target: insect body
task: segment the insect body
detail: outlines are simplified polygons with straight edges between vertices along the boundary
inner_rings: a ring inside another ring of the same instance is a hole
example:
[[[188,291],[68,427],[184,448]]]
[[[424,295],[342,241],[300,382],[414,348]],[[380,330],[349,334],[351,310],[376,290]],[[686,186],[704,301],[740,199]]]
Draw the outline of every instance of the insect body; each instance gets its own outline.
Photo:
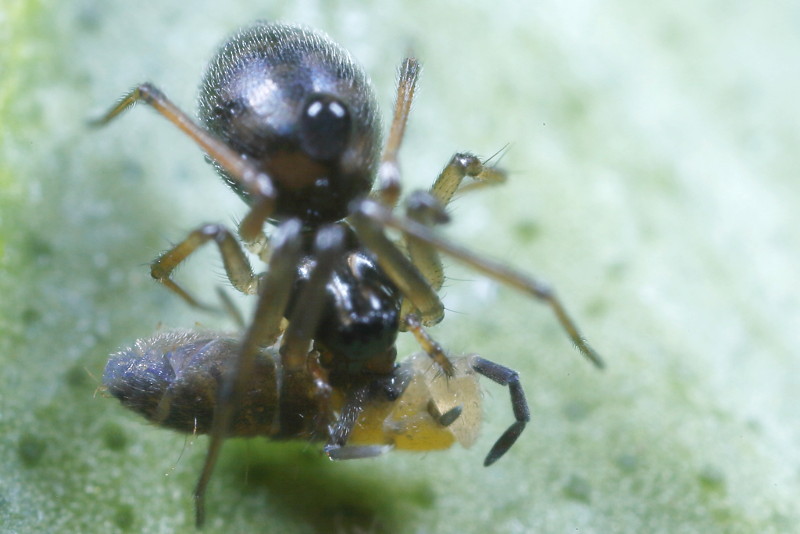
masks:
[[[338,459],[374,456],[394,448],[402,450],[431,450],[448,448],[457,441],[467,448],[475,441],[482,420],[480,391],[476,373],[490,374],[490,370],[511,371],[474,355],[453,359],[454,374],[450,377],[443,375],[424,353],[418,353],[397,366],[386,379],[372,384],[346,445],[337,451]],[[155,423],[185,433],[204,434],[210,432],[222,382],[234,370],[240,344],[237,338],[210,332],[170,331],[137,341],[135,345],[111,355],[103,379],[105,388],[125,406]],[[342,391],[329,386],[326,380],[313,372],[302,373],[302,380],[295,380],[293,389],[280,388],[283,370],[276,347],[268,347],[258,353],[230,422],[229,435],[237,437],[265,436],[274,439],[297,439],[327,442],[330,426],[336,422],[343,405]],[[527,420],[527,407],[520,387],[511,385],[512,403],[522,411],[521,421]]]
[[[341,397],[341,406],[332,411],[311,401],[310,408],[317,415],[339,414],[326,436],[326,450],[333,457],[343,457],[363,411],[376,405],[375,389],[397,378],[395,339],[399,331],[408,330],[445,375],[457,374],[452,362],[424,328],[440,321],[445,311],[437,293],[444,281],[439,253],[444,253],[497,280],[545,302],[580,351],[599,367],[602,361],[583,339],[551,288],[500,263],[488,260],[438,236],[431,227],[447,220],[444,209],[466,179],[478,185],[502,182],[504,174],[468,154],[456,154],[428,191],[408,195],[404,217],[394,213],[401,192],[397,158],[420,70],[417,60],[408,57],[401,66],[393,120],[381,155],[381,137],[375,98],[365,75],[344,50],[319,33],[293,26],[258,23],[233,35],[213,58],[200,88],[200,124],[195,123],[154,86],[146,82],[133,90],[95,124],[105,124],[138,101],[148,104],[198,144],[227,183],[246,201],[250,209],[237,228],[241,242],[268,264],[265,273],[255,274],[241,244],[226,227],[216,224],[202,225],[152,263],[151,275],[192,305],[201,305],[171,277],[174,269],[203,244],[214,241],[220,251],[228,279],[238,291],[259,296],[252,317],[236,351],[217,338],[226,368],[210,416],[209,452],[195,491],[198,525],[203,522],[203,497],[224,438],[235,433],[265,347],[277,347],[281,381],[268,382],[274,408],[298,401],[297,391],[309,388],[311,369],[320,368],[325,387],[313,387],[315,397],[328,387]],[[517,439],[529,417],[516,373],[496,364],[477,364],[476,370],[518,392],[514,406],[517,420],[487,456],[487,464],[497,460]],[[168,423],[168,407],[174,402],[172,385],[156,406],[158,420]],[[283,419],[268,431],[303,438],[305,431]],[[384,234],[387,227],[401,232],[402,243],[395,243]],[[300,407],[283,412],[301,414]]]

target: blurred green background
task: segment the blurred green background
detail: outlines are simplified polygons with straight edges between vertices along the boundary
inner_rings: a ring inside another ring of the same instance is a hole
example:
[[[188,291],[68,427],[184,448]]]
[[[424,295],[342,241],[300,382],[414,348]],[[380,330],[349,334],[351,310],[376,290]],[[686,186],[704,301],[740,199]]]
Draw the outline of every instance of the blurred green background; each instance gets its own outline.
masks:
[[[96,391],[108,353],[164,326],[231,328],[218,318],[191,310],[150,280],[146,263],[201,222],[230,222],[244,214],[243,205],[219,182],[194,146],[149,109],[136,109],[105,129],[91,132],[84,124],[137,82],[152,80],[189,112],[205,62],[225,35],[256,18],[297,22],[324,29],[364,64],[388,113],[397,64],[410,48],[424,60],[424,73],[402,158],[407,187],[425,187],[456,150],[471,150],[486,157],[510,142],[503,164],[512,173],[508,185],[460,199],[453,208],[452,238],[551,282],[609,367],[601,374],[582,361],[544,307],[452,264],[444,294],[449,316],[431,332],[453,352],[474,351],[520,370],[535,419],[506,458],[487,470],[481,465],[484,454],[511,419],[506,390],[486,383],[486,426],[475,448],[420,455],[394,453],[378,459],[333,464],[306,444],[276,445],[259,440],[228,443],[210,488],[208,532],[796,532],[800,522],[799,321],[800,185],[798,180],[800,7],[794,2],[543,2],[399,1],[273,2],[129,2],[5,0],[0,14],[0,532],[191,532],[193,514],[190,493],[204,455],[205,438],[190,439],[150,426]],[[180,271],[181,281],[210,297],[223,280],[220,259],[209,249]],[[414,351],[413,341],[403,339],[401,353]]]

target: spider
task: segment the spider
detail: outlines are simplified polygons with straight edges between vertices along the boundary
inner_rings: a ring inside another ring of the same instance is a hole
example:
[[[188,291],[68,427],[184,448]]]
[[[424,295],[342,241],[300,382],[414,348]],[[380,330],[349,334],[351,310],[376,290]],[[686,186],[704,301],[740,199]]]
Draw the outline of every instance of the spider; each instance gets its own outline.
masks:
[[[455,154],[428,191],[411,193],[405,204],[405,216],[397,213],[401,190],[398,155],[421,67],[414,57],[405,58],[400,68],[393,119],[381,154],[381,131],[376,99],[367,77],[346,51],[318,32],[291,25],[259,22],[232,35],[212,59],[200,87],[198,125],[150,82],[137,86],[93,124],[104,125],[138,102],[148,104],[201,147],[225,182],[247,203],[249,210],[238,226],[238,235],[219,224],[203,224],[152,263],[151,276],[193,306],[202,305],[172,278],[173,270],[203,244],[214,241],[220,252],[228,279],[239,292],[257,295],[256,307],[228,372],[222,377],[211,423],[208,453],[194,493],[197,525],[203,524],[205,492],[225,437],[232,434],[232,425],[263,347],[278,346],[282,379],[276,394],[284,400],[309,382],[309,368],[321,369],[327,385],[343,395],[339,416],[331,427],[325,449],[333,459],[347,449],[349,438],[376,385],[395,376],[397,332],[409,330],[446,376],[456,372],[444,350],[424,330],[442,320],[445,311],[437,293],[445,280],[439,253],[444,253],[482,273],[546,303],[578,349],[599,368],[603,366],[600,356],[588,345],[550,287],[503,264],[482,257],[438,235],[432,228],[449,220],[444,210],[468,176],[476,186],[501,182],[505,174],[468,153]],[[487,457],[487,465],[497,460],[517,440],[529,417],[516,371],[490,377],[519,393],[513,407],[520,417],[498,441],[498,452]],[[261,275],[253,272],[244,247],[258,255],[268,266]],[[398,231],[403,239],[398,244],[387,237],[385,229]]]

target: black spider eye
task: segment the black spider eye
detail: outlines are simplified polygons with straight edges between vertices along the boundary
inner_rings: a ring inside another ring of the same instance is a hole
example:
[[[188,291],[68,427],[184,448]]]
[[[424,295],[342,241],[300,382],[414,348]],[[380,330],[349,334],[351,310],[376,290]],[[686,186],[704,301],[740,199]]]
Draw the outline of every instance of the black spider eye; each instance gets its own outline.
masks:
[[[349,111],[342,101],[333,96],[324,94],[313,94],[307,101],[301,116],[299,134],[302,149],[313,158],[319,160],[331,160],[337,158],[344,150],[348,143],[351,129],[351,119]]]
[[[242,112],[244,108],[244,104],[239,100],[234,99],[232,100],[227,100],[216,105],[212,111],[213,116],[220,118],[229,120]]]

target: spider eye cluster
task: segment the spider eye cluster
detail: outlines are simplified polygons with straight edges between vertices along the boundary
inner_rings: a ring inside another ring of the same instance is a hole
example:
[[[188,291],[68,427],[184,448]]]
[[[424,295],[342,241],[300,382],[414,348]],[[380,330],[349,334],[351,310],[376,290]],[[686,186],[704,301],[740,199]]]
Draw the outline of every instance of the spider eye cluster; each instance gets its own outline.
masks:
[[[351,116],[346,104],[334,96],[328,94],[314,93],[308,97],[302,111],[299,123],[299,133],[300,143],[303,151],[316,160],[327,161],[338,158],[345,149],[348,143],[352,128]]]
[[[298,27],[274,24],[259,23],[242,30],[225,42],[210,62],[200,87],[199,114],[201,121],[210,133],[239,153],[271,178],[276,189],[276,206],[271,218],[276,222],[298,217],[309,228],[340,220],[347,216],[350,201],[370,193],[380,159],[381,139],[378,105],[367,76],[346,51],[323,35]],[[254,201],[235,176],[216,166],[223,179],[248,203]]]

